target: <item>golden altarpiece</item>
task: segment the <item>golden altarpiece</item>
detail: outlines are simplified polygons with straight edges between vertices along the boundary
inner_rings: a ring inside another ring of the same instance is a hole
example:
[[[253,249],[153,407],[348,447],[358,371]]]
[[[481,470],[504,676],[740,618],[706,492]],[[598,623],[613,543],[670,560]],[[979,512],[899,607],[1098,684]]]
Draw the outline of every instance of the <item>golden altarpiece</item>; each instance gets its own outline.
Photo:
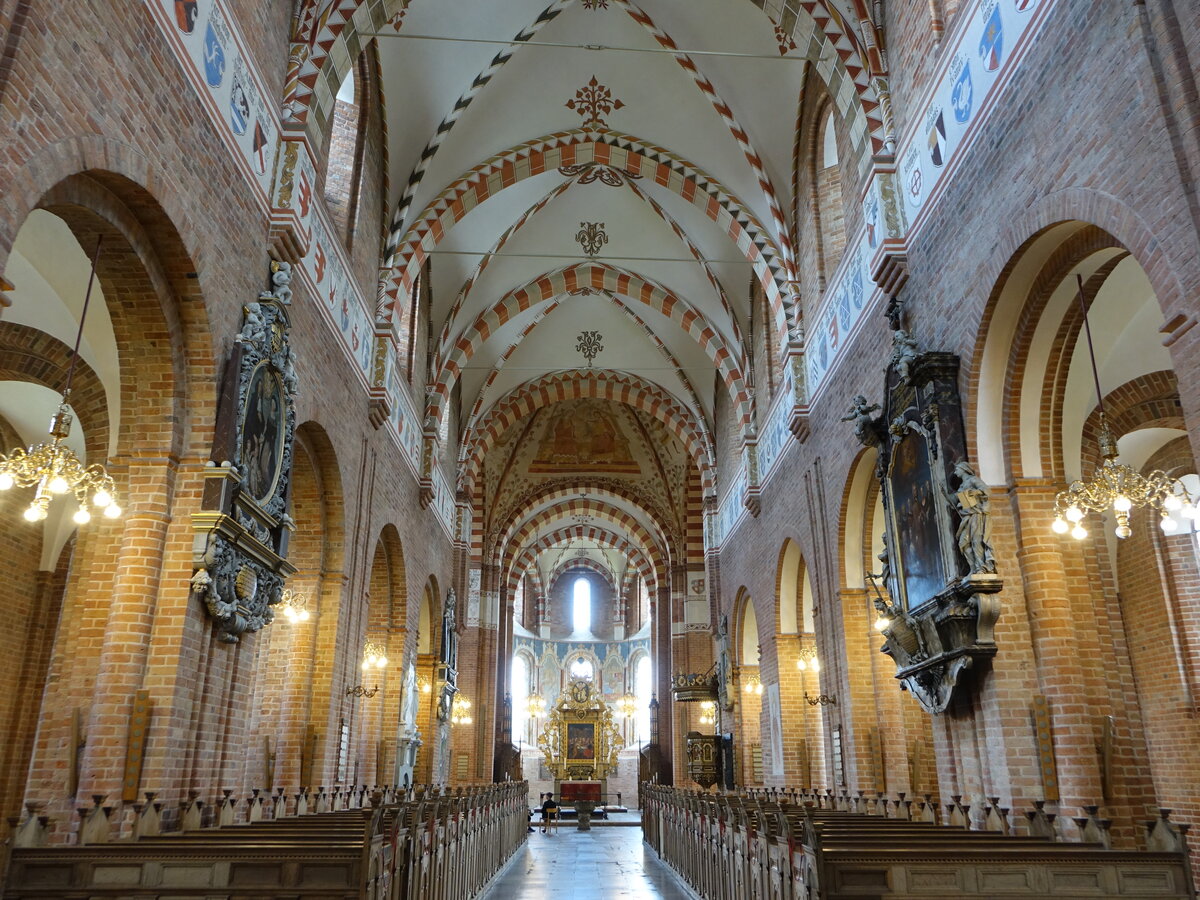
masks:
[[[612,711],[590,681],[577,679],[571,682],[551,711],[537,743],[545,755],[545,764],[555,777],[557,792],[565,799],[577,798],[600,804],[605,799],[607,777],[617,769],[617,757],[624,744]]]

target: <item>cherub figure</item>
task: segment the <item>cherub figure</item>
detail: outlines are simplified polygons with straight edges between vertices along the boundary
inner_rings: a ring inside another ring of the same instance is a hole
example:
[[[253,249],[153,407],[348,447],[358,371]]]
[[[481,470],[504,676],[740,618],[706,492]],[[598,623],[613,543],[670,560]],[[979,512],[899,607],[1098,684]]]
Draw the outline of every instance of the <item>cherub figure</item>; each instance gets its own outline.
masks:
[[[906,382],[910,379],[911,367],[916,360],[919,353],[919,349],[916,341],[908,332],[901,329],[894,330],[892,362],[902,382]]]
[[[867,446],[871,446],[878,442],[871,413],[881,409],[880,404],[867,405],[867,401],[864,395],[860,394],[853,398],[850,408],[840,421],[854,423],[855,434],[861,443]]]

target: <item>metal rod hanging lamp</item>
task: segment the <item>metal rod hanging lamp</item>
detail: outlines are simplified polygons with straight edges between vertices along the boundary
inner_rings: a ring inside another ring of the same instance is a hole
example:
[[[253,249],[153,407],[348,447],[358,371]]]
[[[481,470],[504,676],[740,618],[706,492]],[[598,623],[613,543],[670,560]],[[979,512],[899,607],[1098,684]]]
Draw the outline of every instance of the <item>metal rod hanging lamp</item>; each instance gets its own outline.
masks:
[[[73,493],[79,503],[72,520],[81,526],[91,520],[90,505],[103,510],[105,517],[115,519],[121,515],[114,481],[101,464],[84,465],[77,456],[64,442],[69,433],[73,417],[69,405],[73,379],[94,283],[101,242],[98,238],[73,351],[58,409],[51,419],[49,430],[50,440],[24,448],[16,448],[6,455],[0,454],[0,491],[6,491],[16,486],[23,488],[36,486],[35,496],[23,515],[27,521],[34,523],[46,520],[51,502],[55,496]]]
[[[1084,293],[1082,276],[1077,274],[1078,295],[1088,347],[1091,370],[1098,400],[1099,422],[1098,442],[1102,460],[1100,467],[1087,479],[1076,480],[1057,494],[1052,529],[1057,534],[1069,533],[1078,540],[1085,540],[1089,533],[1082,523],[1088,513],[1112,510],[1117,522],[1115,533],[1120,540],[1131,536],[1130,513],[1135,507],[1148,506],[1160,510],[1160,528],[1167,533],[1173,533],[1178,526],[1172,514],[1177,512],[1185,518],[1196,519],[1200,514],[1190,494],[1181,482],[1158,469],[1145,475],[1117,461],[1118,453],[1117,442],[1108,425],[1098,374]]]

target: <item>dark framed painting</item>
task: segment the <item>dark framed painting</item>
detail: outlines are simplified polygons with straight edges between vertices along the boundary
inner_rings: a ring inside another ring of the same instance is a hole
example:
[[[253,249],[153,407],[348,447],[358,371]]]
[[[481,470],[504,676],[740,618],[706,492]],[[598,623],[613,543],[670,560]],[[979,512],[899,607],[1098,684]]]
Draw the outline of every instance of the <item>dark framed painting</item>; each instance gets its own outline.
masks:
[[[595,752],[595,723],[589,722],[568,722],[566,726],[567,730],[567,750],[566,757],[568,761],[594,761],[596,757]]]
[[[245,489],[255,501],[261,503],[269,499],[274,493],[282,467],[284,432],[286,421],[286,405],[283,384],[276,371],[265,360],[251,374],[246,392],[241,431],[241,449],[240,458]]]
[[[936,505],[944,501],[938,496],[930,463],[928,442],[923,435],[911,431],[893,448],[889,484],[896,527],[894,533],[898,535],[898,562],[904,605],[911,610],[929,601],[945,587]]]

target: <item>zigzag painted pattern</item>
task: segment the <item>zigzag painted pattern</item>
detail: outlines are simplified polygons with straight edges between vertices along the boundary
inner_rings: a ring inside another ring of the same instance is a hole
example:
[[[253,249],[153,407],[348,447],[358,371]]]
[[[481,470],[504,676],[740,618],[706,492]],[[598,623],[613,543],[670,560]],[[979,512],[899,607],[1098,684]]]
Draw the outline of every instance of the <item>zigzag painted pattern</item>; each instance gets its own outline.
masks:
[[[406,185],[395,212],[389,232],[389,246],[398,239],[404,228],[405,221],[416,192],[435,156],[453,128],[462,117],[473,101],[514,54],[518,48],[510,48],[498,52],[487,67],[476,76],[468,90],[462,94],[448,115],[443,119],[425,147]],[[521,44],[533,39],[543,27],[559,15],[573,0],[555,0],[538,15],[534,22],[522,29],[513,39],[514,43]]]
[[[753,421],[753,404],[742,374],[744,360],[730,352],[724,340],[699,311],[662,286],[618,267],[594,262],[569,266],[543,275],[523,287],[511,291],[495,305],[478,316],[472,326],[461,333],[445,357],[439,357],[435,366],[440,373],[438,381],[431,389],[426,421],[428,427],[433,427],[440,419],[442,408],[463,368],[485,342],[514,317],[555,296],[588,287],[620,294],[648,305],[676,323],[703,348],[717,368],[730,392],[740,425],[747,425]]]
[[[557,133],[514,147],[476,166],[444,191],[408,229],[402,251],[398,249],[388,257],[394,280],[387,289],[382,318],[395,316],[400,291],[410,292],[414,278],[429,253],[456,222],[494,193],[531,176],[559,167],[594,162],[652,177],[657,184],[675,193],[699,208],[726,232],[752,266],[773,306],[783,309],[788,284],[780,258],[780,251],[761,224],[721,184],[699,172],[694,166],[671,155],[668,151],[613,132],[589,133],[577,130]],[[783,344],[789,337],[786,331],[779,336]]]

